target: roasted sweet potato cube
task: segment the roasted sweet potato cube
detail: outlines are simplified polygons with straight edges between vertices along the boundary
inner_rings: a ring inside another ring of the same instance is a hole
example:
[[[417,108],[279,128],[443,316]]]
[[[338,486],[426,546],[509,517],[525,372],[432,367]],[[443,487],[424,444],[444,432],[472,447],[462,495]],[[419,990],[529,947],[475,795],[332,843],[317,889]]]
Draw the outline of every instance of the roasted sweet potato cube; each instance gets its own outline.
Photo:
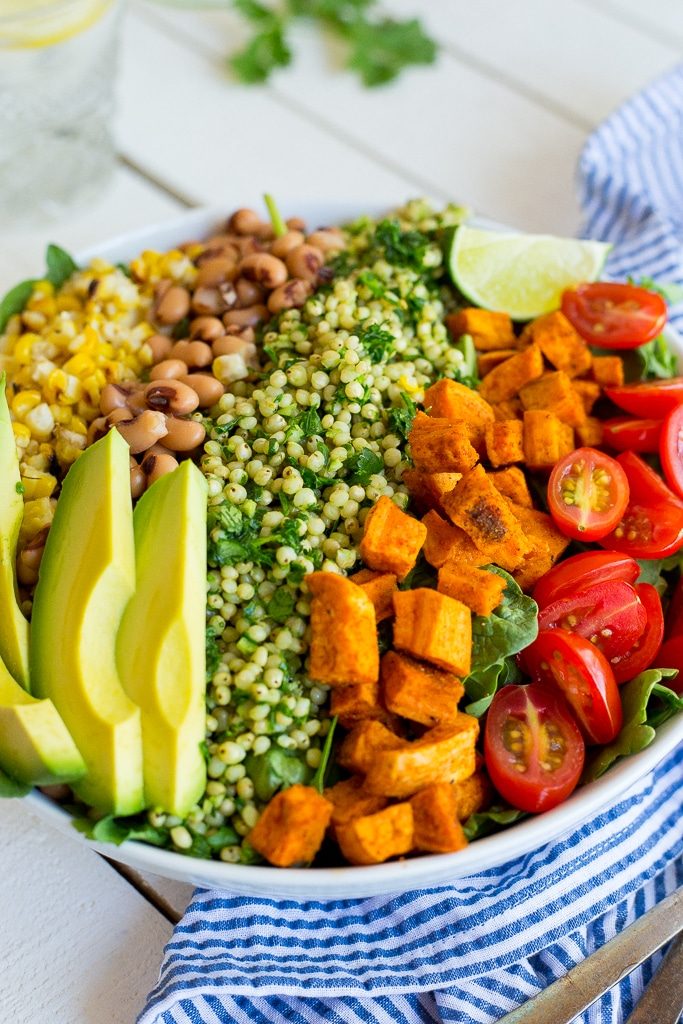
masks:
[[[477,771],[469,777],[452,785],[456,801],[456,813],[459,821],[465,821],[472,815],[488,807],[493,800],[493,789],[487,776],[482,771]]]
[[[368,719],[386,720],[388,716],[380,698],[379,682],[364,682],[335,687],[331,695],[330,714],[338,717],[341,724],[346,728],[350,728],[360,721]]]
[[[521,402],[518,398],[514,398],[495,403],[491,406],[496,421],[503,421],[513,419],[521,419],[523,415],[523,411]]]
[[[512,420],[496,421],[487,426],[485,434],[486,451],[489,462],[495,468],[513,463],[524,461],[523,438],[523,425],[521,420],[513,419]]]
[[[410,658],[389,650],[381,660],[380,674],[382,697],[387,708],[400,717],[432,727],[441,722],[452,722],[457,720],[458,704],[464,693],[464,688],[460,679],[451,673],[445,672],[431,666],[424,665]]]
[[[439,853],[453,852],[465,847],[467,842],[457,815],[457,800],[452,786],[447,783],[436,783],[415,794],[410,800],[413,811],[414,827],[414,847],[420,851]]]
[[[508,314],[471,307],[459,311],[446,317],[446,324],[455,339],[465,334],[471,335],[475,346],[478,350],[484,351],[508,347],[515,348],[517,344],[517,339],[514,333],[512,321]]]
[[[319,571],[307,576],[307,583],[312,596],[310,620],[311,630],[309,673],[311,678],[332,686],[354,683],[372,683],[377,681],[379,672],[379,659],[374,606],[364,590],[348,579],[335,573]]]
[[[353,776],[348,779],[344,780],[325,790],[323,795],[333,806],[329,827],[331,834],[335,834],[337,826],[342,825],[355,818],[367,816],[383,809],[387,804],[387,798],[366,792],[363,783],[363,779],[359,776]]]
[[[437,512],[431,511],[421,520],[427,528],[427,537],[423,549],[424,556],[428,563],[437,568],[448,561],[452,561],[456,564],[477,565],[485,564],[486,559],[464,531],[446,521]]]
[[[382,496],[370,511],[365,521],[363,535],[359,548],[362,559],[369,568],[394,574],[400,579],[405,578],[414,566],[426,537],[426,529],[421,522],[404,512],[387,496]]]
[[[473,612],[482,616],[488,616],[500,603],[505,586],[505,580],[495,573],[471,566],[459,567],[450,561],[439,569],[438,578],[438,591],[447,595],[463,603]]]
[[[484,377],[492,370],[507,359],[516,354],[517,348],[505,348],[479,354],[477,357],[477,371],[480,378]]]
[[[522,387],[541,376],[544,370],[542,353],[538,345],[532,345],[501,363],[488,373],[479,386],[479,394],[490,403],[499,403],[516,397]]]
[[[465,474],[454,490],[444,500],[446,511],[451,521],[465,531],[489,562],[499,565],[510,571],[519,566],[529,550],[529,544],[511,510],[508,502],[489,479],[482,466],[478,465]]]
[[[486,424],[493,419],[493,413],[488,403],[474,390],[458,382],[444,378],[431,385],[425,392],[423,403],[430,416],[455,421],[461,421],[467,424],[473,446],[478,447]]]
[[[624,368],[623,359],[619,356],[597,356],[593,357],[592,374],[594,379],[602,388],[620,386],[624,383]]]
[[[393,805],[373,814],[349,820],[335,828],[337,842],[344,856],[351,864],[364,865],[381,863],[391,858],[409,853],[413,848],[413,812],[409,802]]]
[[[364,775],[368,767],[382,751],[403,746],[405,741],[377,720],[364,720],[354,727],[344,739],[338,751],[337,758],[340,765],[351,771]]]
[[[412,468],[403,472],[402,481],[408,489],[413,506],[422,514],[432,509],[442,512],[442,500],[444,495],[453,489],[461,477],[462,473],[428,473]]]
[[[333,811],[333,805],[312,787],[295,785],[276,794],[267,805],[248,837],[249,843],[270,863],[279,867],[291,867],[310,863],[320,848]]]
[[[352,582],[361,587],[370,599],[375,610],[376,623],[393,616],[393,594],[397,584],[397,578],[395,574],[367,569],[363,569],[349,577]]]
[[[408,591],[398,591],[393,595],[396,616],[394,624],[394,646],[398,649],[425,660],[460,676],[467,676],[470,670],[472,639],[470,611],[464,604],[426,587]]]
[[[479,731],[478,719],[460,712],[456,722],[438,725],[413,742],[404,744],[400,749],[382,751],[368,768],[365,783],[367,790],[390,797],[402,798],[410,796],[429,785],[440,782],[455,783],[472,775],[476,767],[475,746]]]
[[[583,405],[586,415],[590,414],[594,405],[600,396],[600,387],[595,380],[575,380],[571,381],[574,390],[579,396]]]
[[[551,517],[543,512],[518,506],[511,506],[531,544],[531,549],[521,566],[512,573],[521,588],[526,591],[532,589],[535,584],[552,566],[566,549],[570,542],[555,525]]]
[[[601,445],[603,441],[603,422],[599,419],[595,417],[587,416],[585,422],[574,429],[581,446],[595,447]]]
[[[533,503],[524,472],[516,466],[488,474],[490,480],[498,490],[516,504],[529,508],[533,508]]]
[[[451,421],[444,418],[435,418],[418,412],[414,419],[408,439],[410,444],[412,458],[416,468],[428,473],[445,472],[463,472],[476,463],[479,455],[470,440],[470,432],[466,423],[462,421]]]
[[[573,388],[571,378],[562,371],[554,371],[524,386],[519,393],[522,404],[525,410],[539,409],[546,409],[553,412],[557,418],[573,427],[583,423],[586,415],[582,399]]]
[[[575,449],[572,427],[560,420],[551,412],[540,409],[535,409],[524,412],[524,441],[525,461],[528,468],[535,470],[551,469],[562,457]]]
[[[546,359],[557,369],[565,372],[571,377],[579,376],[590,370],[592,359],[591,353],[586,343],[560,310],[538,318],[527,325],[522,334],[523,339],[538,345]]]

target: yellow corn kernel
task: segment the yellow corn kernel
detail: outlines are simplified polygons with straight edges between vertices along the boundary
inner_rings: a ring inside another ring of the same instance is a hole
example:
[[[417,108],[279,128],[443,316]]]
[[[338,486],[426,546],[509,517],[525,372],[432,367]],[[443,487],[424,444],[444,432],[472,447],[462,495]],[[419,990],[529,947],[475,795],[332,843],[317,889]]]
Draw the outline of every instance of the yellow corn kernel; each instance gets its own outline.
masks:
[[[25,332],[15,343],[12,355],[18,364],[23,365],[29,365],[31,361],[33,345],[40,340],[38,335],[32,332]]]
[[[54,317],[57,311],[57,306],[54,297],[36,297],[35,294],[33,298],[29,303],[29,308],[44,315],[49,318]]]
[[[81,310],[82,304],[76,295],[68,294],[59,294],[56,299],[56,306],[58,311],[63,312],[76,312]]]
[[[54,417],[47,403],[41,402],[24,415],[24,421],[31,431],[32,437],[38,440],[46,439],[51,436],[55,426]]]
[[[57,500],[48,497],[35,498],[25,502],[23,518],[19,538],[19,547],[23,548],[42,530],[51,525]]]
[[[42,313],[34,311],[30,309],[25,309],[21,315],[22,322],[32,331],[39,331],[47,325],[47,317]]]
[[[26,501],[41,498],[49,498],[55,490],[57,483],[57,479],[53,475],[45,473],[40,473],[34,477],[22,476],[22,480],[24,487],[24,500]]]
[[[87,435],[88,427],[87,423],[79,416],[72,415],[70,423],[68,424],[71,431],[78,434]]]
[[[64,363],[62,368],[67,373],[76,376],[82,380],[94,371],[94,362],[90,355],[80,350],[76,355],[73,356]]]
[[[57,403],[50,403],[50,409],[56,424],[68,425],[73,416],[71,408],[67,405],[61,405]]]
[[[19,391],[11,400],[10,406],[13,416],[20,421],[24,421],[26,414],[41,403],[42,397],[39,391],[35,390],[27,390],[23,391]]]
[[[45,278],[34,283],[34,289],[32,299],[39,298],[52,297],[55,292],[55,287],[49,279]]]
[[[25,424],[14,421],[12,424],[12,428],[14,433],[16,446],[23,451],[29,443],[31,436],[30,429]]]
[[[409,393],[414,393],[420,390],[419,385],[413,381],[409,381],[405,375],[401,375],[398,381],[398,385],[402,388]]]

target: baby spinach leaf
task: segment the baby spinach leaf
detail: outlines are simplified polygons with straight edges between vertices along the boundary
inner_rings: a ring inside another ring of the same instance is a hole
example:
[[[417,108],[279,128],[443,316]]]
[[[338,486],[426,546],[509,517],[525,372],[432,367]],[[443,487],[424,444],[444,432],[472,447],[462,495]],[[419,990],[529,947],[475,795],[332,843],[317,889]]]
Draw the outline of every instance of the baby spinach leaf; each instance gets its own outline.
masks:
[[[22,312],[31,297],[36,280],[30,279],[22,282],[16,285],[8,291],[0,302],[0,333],[3,333],[11,317]]]
[[[582,777],[584,783],[599,778],[617,759],[643,750],[654,740],[657,727],[675,714],[683,710],[683,699],[665,685],[664,681],[675,677],[679,673],[674,669],[648,669],[620,688],[623,710],[623,725],[619,734],[612,743],[600,748],[587,762]]]
[[[7,775],[4,771],[0,770],[0,798],[7,798],[22,797],[30,792],[31,786],[20,782]]]
[[[71,275],[79,269],[77,264],[69,254],[59,246],[51,243],[47,248],[45,257],[47,270],[46,277],[53,285],[56,288],[61,288]]]
[[[527,816],[525,812],[512,808],[493,806],[487,810],[473,814],[463,823],[463,831],[468,841],[478,839],[501,830]]]
[[[75,818],[72,823],[77,830],[92,840],[120,845],[127,840],[137,840],[161,847],[168,845],[169,839],[167,831],[153,827],[140,815],[118,818],[112,815],[108,815],[96,821],[85,818]]]
[[[513,656],[509,656],[483,670],[469,675],[465,682],[466,693],[471,702],[464,708],[468,714],[479,717],[486,712],[497,690],[508,684],[521,682],[522,675]]]

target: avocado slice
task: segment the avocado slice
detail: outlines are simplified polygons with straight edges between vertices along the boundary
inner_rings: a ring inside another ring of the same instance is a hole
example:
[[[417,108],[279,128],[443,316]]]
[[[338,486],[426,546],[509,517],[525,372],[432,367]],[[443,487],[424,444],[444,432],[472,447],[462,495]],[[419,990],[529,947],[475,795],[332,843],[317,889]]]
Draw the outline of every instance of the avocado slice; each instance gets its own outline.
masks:
[[[86,766],[52,701],[48,699],[39,700],[27,693],[10,674],[4,664],[0,661],[0,767],[13,778],[28,785],[47,785],[77,781],[85,774]]]
[[[149,803],[181,817],[201,798],[206,782],[206,765],[199,746],[205,737],[205,653],[207,486],[204,476],[191,461],[184,461],[175,471],[160,478],[146,491],[137,504],[134,515],[137,590],[124,612],[117,644],[117,663],[125,692],[141,708],[145,793]]]
[[[25,689],[29,691],[29,655],[28,650],[29,626],[19,607],[15,570],[17,542],[24,509],[21,480],[15,441],[6,395],[6,373],[0,374],[0,610],[0,656],[10,673]]]
[[[135,588],[135,560],[128,446],[117,430],[113,430],[85,451],[71,467],[65,479],[43,555],[33,606],[30,655],[31,680],[35,695],[51,698],[88,766],[86,776],[73,787],[84,802],[109,813],[124,815],[135,813],[144,807],[140,711],[123,692],[116,666],[116,636],[122,616]]]

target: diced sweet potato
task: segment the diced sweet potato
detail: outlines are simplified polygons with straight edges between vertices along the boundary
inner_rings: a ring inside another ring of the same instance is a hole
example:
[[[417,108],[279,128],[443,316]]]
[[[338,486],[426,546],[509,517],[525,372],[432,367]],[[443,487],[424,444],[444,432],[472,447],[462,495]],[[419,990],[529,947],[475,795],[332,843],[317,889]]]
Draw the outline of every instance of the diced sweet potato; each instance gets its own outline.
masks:
[[[451,561],[458,565],[483,565],[486,559],[477,546],[470,539],[464,531],[441,518],[438,512],[428,512],[422,521],[427,528],[427,537],[422,552],[429,563],[437,569],[446,562]]]
[[[425,391],[423,403],[430,416],[455,421],[461,421],[467,424],[473,446],[478,447],[486,424],[493,419],[493,413],[488,403],[474,390],[458,382],[443,377]]]
[[[434,418],[418,411],[414,419],[408,439],[414,464],[417,469],[430,473],[443,472],[464,472],[478,461],[478,454],[470,440],[470,432],[466,423],[462,421],[453,421],[443,418]]]
[[[438,853],[454,852],[465,847],[467,842],[457,816],[457,799],[452,786],[447,783],[435,783],[414,795],[410,800],[413,811],[414,827],[414,845],[417,850]]]
[[[495,369],[491,370],[479,385],[479,394],[490,403],[498,403],[516,397],[521,388],[542,375],[544,367],[542,354],[540,348],[536,345],[531,345],[498,365]]]
[[[392,857],[404,855],[413,849],[413,813],[410,803],[398,803],[372,814],[350,820],[336,828],[336,839],[346,860],[355,865],[365,865],[382,863]]]
[[[307,576],[307,583],[312,596],[310,621],[311,631],[309,674],[312,679],[334,686],[352,683],[372,683],[377,681],[379,672],[379,659],[374,608],[370,599],[360,586],[335,573],[318,571]]]
[[[374,720],[364,720],[354,727],[344,739],[338,751],[337,758],[340,765],[351,771],[364,775],[369,765],[373,762],[382,751],[403,746],[405,741],[378,721]]]
[[[379,682],[364,682],[335,687],[331,695],[330,714],[338,717],[341,724],[346,728],[350,728],[362,720],[371,719],[386,721],[388,717],[387,711],[381,703]]]
[[[345,824],[352,819],[373,814],[383,809],[387,804],[387,798],[366,792],[363,783],[363,779],[359,776],[353,776],[348,779],[344,780],[325,790],[323,795],[333,806],[329,827],[331,834],[335,834],[337,826]]]
[[[456,813],[459,821],[465,821],[472,815],[488,807],[493,799],[493,790],[487,776],[482,771],[475,771],[473,775],[452,785],[456,801]]]
[[[276,794],[267,805],[248,837],[250,844],[270,863],[280,867],[291,867],[310,863],[320,848],[333,811],[333,805],[312,787],[295,785]]]
[[[489,479],[500,492],[516,504],[529,508],[533,508],[533,502],[523,470],[516,467],[511,467],[488,474]]]
[[[582,399],[573,388],[571,378],[562,371],[554,371],[524,386],[519,393],[522,404],[525,410],[544,409],[551,411],[557,418],[573,427],[583,423],[586,415]]]
[[[486,451],[489,462],[495,468],[513,463],[524,461],[523,438],[523,425],[521,420],[511,419],[512,420],[496,421],[487,426],[485,434]]]
[[[489,562],[499,565],[510,571],[519,566],[529,549],[529,545],[505,498],[488,478],[482,466],[478,465],[465,474],[454,490],[444,500],[446,511],[451,521],[465,531]]]
[[[574,429],[581,446],[595,447],[601,445],[603,441],[603,422],[599,419],[595,417],[587,416],[585,422]]]
[[[396,616],[394,624],[394,647],[461,676],[469,675],[470,668],[472,640],[470,611],[464,604],[426,587],[408,591],[398,591],[393,595]]]
[[[397,584],[396,574],[368,569],[363,569],[349,577],[352,582],[361,587],[370,599],[375,610],[376,623],[388,618],[393,617],[393,594]]]
[[[522,590],[530,590],[535,584],[552,566],[566,549],[570,541],[555,525],[551,517],[543,512],[518,506],[511,506],[531,544],[531,549],[521,566],[512,573]]]
[[[434,508],[437,512],[442,511],[442,500],[444,495],[453,489],[461,477],[462,473],[428,473],[413,468],[403,471],[402,481],[408,489],[413,506],[422,514]]]
[[[522,338],[538,345],[546,359],[558,370],[563,371],[571,377],[579,376],[587,372],[591,366],[592,358],[588,345],[560,310],[538,318],[527,325],[523,331]]]
[[[382,697],[387,708],[398,716],[432,727],[441,722],[452,722],[457,720],[458,704],[464,693],[464,688],[460,679],[451,673],[445,672],[430,666],[424,665],[394,651],[389,651],[382,657],[380,671]]]
[[[595,380],[575,380],[571,381],[574,390],[579,396],[583,405],[586,415],[590,414],[594,405],[600,396],[600,387]]]
[[[421,522],[404,512],[387,496],[382,496],[370,511],[365,521],[363,535],[359,548],[362,559],[369,568],[394,574],[400,579],[405,578],[414,566],[425,540],[427,531]]]
[[[477,357],[477,371],[480,378],[484,377],[492,370],[502,362],[516,354],[517,348],[505,348],[479,354]]]
[[[391,797],[401,798],[410,796],[429,785],[440,782],[458,782],[472,775],[476,767],[475,746],[479,731],[478,719],[460,712],[455,723],[439,725],[428,731],[420,738],[404,745],[399,749],[382,751],[367,769],[365,784],[368,791]]]
[[[438,572],[438,591],[447,595],[463,603],[473,612],[482,616],[488,616],[500,603],[505,586],[505,581],[500,575],[478,568],[470,567],[459,567],[448,561]]]
[[[539,409],[524,412],[524,441],[525,461],[528,468],[535,470],[551,469],[563,456],[570,453],[575,447],[572,427],[557,418],[553,413]]]
[[[496,421],[501,421],[513,419],[521,419],[523,414],[521,402],[518,398],[512,398],[491,405],[492,410]]]
[[[446,323],[454,338],[458,338],[464,334],[471,335],[476,349],[483,351],[508,347],[516,348],[517,342],[511,319],[508,314],[471,307],[459,311],[446,317]]]
[[[624,368],[623,359],[619,356],[597,356],[593,357],[592,373],[594,380],[603,388],[623,385],[624,381]]]

